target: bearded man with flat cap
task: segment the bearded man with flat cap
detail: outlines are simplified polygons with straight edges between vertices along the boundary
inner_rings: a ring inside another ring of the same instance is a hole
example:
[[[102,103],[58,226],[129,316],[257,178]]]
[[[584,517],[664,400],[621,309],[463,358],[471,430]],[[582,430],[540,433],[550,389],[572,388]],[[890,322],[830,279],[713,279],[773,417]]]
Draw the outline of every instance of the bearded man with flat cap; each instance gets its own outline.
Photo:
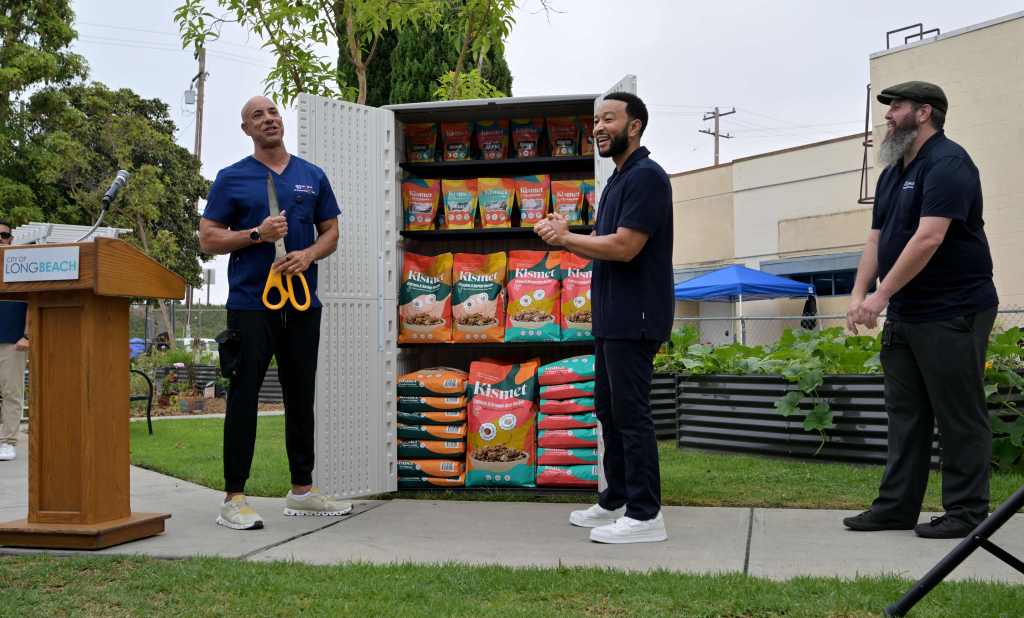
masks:
[[[985,232],[979,171],[964,148],[946,137],[943,129],[949,103],[940,86],[915,80],[884,89],[876,98],[889,107],[885,117],[889,130],[878,150],[883,169],[877,181],[871,228],[859,266],[847,318],[848,327],[856,334],[858,325],[874,328],[883,310],[888,311],[883,328],[881,356],[888,427],[888,457],[879,492],[869,511],[842,520],[851,531],[911,530],[923,538],[963,538],[988,516],[992,437],[984,387],[985,352],[999,303],[993,280],[993,264]],[[945,514],[917,524],[927,485],[934,427],[937,423],[942,451],[942,497]],[[877,289],[869,293],[877,278]]]
[[[325,172],[317,166],[287,152],[283,143],[284,125],[278,109],[272,100],[258,95],[246,101],[241,113],[241,129],[253,142],[253,154],[220,171],[210,189],[200,227],[200,248],[206,254],[230,254],[228,270],[227,330],[218,336],[221,370],[230,378],[224,427],[223,452],[226,497],[215,522],[234,530],[261,529],[265,521],[248,503],[244,492],[253,460],[257,423],[258,394],[272,356],[276,358],[285,407],[285,439],[292,486],[285,499],[284,516],[335,516],[348,514],[352,505],[322,494],[311,484],[314,465],[314,395],[322,307],[316,295],[317,261],[335,252],[339,236],[337,201]],[[268,308],[263,301],[264,286],[272,268],[286,275],[304,275],[308,285],[307,308],[286,303],[279,309]],[[268,181],[272,183],[279,202],[279,213],[270,212]],[[283,240],[287,255],[276,257],[275,241]]]

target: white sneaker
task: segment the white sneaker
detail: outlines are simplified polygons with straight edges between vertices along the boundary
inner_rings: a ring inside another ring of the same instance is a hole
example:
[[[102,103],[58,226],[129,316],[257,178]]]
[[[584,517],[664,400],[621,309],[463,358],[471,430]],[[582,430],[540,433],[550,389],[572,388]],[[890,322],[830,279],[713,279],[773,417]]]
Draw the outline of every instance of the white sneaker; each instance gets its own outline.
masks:
[[[625,507],[614,510],[606,510],[597,503],[586,509],[573,511],[570,515],[569,522],[575,526],[589,528],[595,528],[613,523],[625,513]]]
[[[352,503],[341,501],[336,497],[322,494],[315,486],[304,496],[298,497],[290,490],[286,497],[286,506],[283,513],[286,516],[341,516],[346,515],[352,511]]]
[[[16,459],[16,451],[14,446],[4,443],[6,444],[0,444],[0,461],[10,461]]]
[[[264,522],[257,512],[249,506],[244,495],[235,495],[230,500],[225,502],[221,505],[220,514],[216,520],[217,524],[236,530],[263,529]]]
[[[643,521],[634,519],[624,516],[611,524],[595,528],[591,531],[590,538],[593,542],[618,544],[666,541],[668,537],[661,512],[657,515],[654,519]]]

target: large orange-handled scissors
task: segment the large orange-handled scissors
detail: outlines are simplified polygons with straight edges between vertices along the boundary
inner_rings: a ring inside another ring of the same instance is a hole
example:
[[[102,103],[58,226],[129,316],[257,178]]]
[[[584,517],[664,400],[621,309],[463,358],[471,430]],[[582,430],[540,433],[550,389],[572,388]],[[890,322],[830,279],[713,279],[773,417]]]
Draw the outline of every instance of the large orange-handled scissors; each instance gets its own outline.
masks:
[[[298,311],[305,311],[310,307],[311,297],[307,281],[303,273],[291,274],[285,274],[271,267],[262,296],[262,302],[268,309],[279,310],[289,303]],[[272,176],[268,171],[267,180],[267,190],[270,216],[280,216],[280,209]],[[285,240],[281,238],[274,242],[275,250],[275,261],[286,256]],[[295,277],[299,279],[304,290],[304,303],[300,305],[296,299],[293,281]],[[272,291],[276,291],[280,299],[275,303],[271,303],[269,299]]]

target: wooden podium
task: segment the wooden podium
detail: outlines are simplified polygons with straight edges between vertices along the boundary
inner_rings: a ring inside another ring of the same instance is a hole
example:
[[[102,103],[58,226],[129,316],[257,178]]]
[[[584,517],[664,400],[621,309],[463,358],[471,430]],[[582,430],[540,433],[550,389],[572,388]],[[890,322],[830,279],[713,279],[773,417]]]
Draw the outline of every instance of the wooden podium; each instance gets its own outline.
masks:
[[[29,367],[31,375],[28,519],[0,523],[0,545],[43,548],[98,549],[162,533],[169,514],[131,512],[130,495],[129,418],[129,306],[131,297],[182,299],[186,291],[185,281],[123,241],[98,237],[94,242],[65,245],[9,246],[0,249],[0,263],[6,268],[0,282],[0,300],[25,300],[29,301],[30,339]],[[8,270],[27,270],[13,261],[51,254],[29,252],[78,247],[77,279],[16,282]]]

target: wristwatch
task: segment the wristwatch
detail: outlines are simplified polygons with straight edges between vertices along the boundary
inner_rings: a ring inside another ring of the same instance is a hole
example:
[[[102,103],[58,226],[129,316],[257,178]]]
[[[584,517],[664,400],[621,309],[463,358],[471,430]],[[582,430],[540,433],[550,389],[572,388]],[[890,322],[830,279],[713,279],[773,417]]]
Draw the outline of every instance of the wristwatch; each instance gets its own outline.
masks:
[[[249,235],[250,240],[254,242],[259,242],[262,240],[260,232],[258,227],[257,227],[250,230]]]

